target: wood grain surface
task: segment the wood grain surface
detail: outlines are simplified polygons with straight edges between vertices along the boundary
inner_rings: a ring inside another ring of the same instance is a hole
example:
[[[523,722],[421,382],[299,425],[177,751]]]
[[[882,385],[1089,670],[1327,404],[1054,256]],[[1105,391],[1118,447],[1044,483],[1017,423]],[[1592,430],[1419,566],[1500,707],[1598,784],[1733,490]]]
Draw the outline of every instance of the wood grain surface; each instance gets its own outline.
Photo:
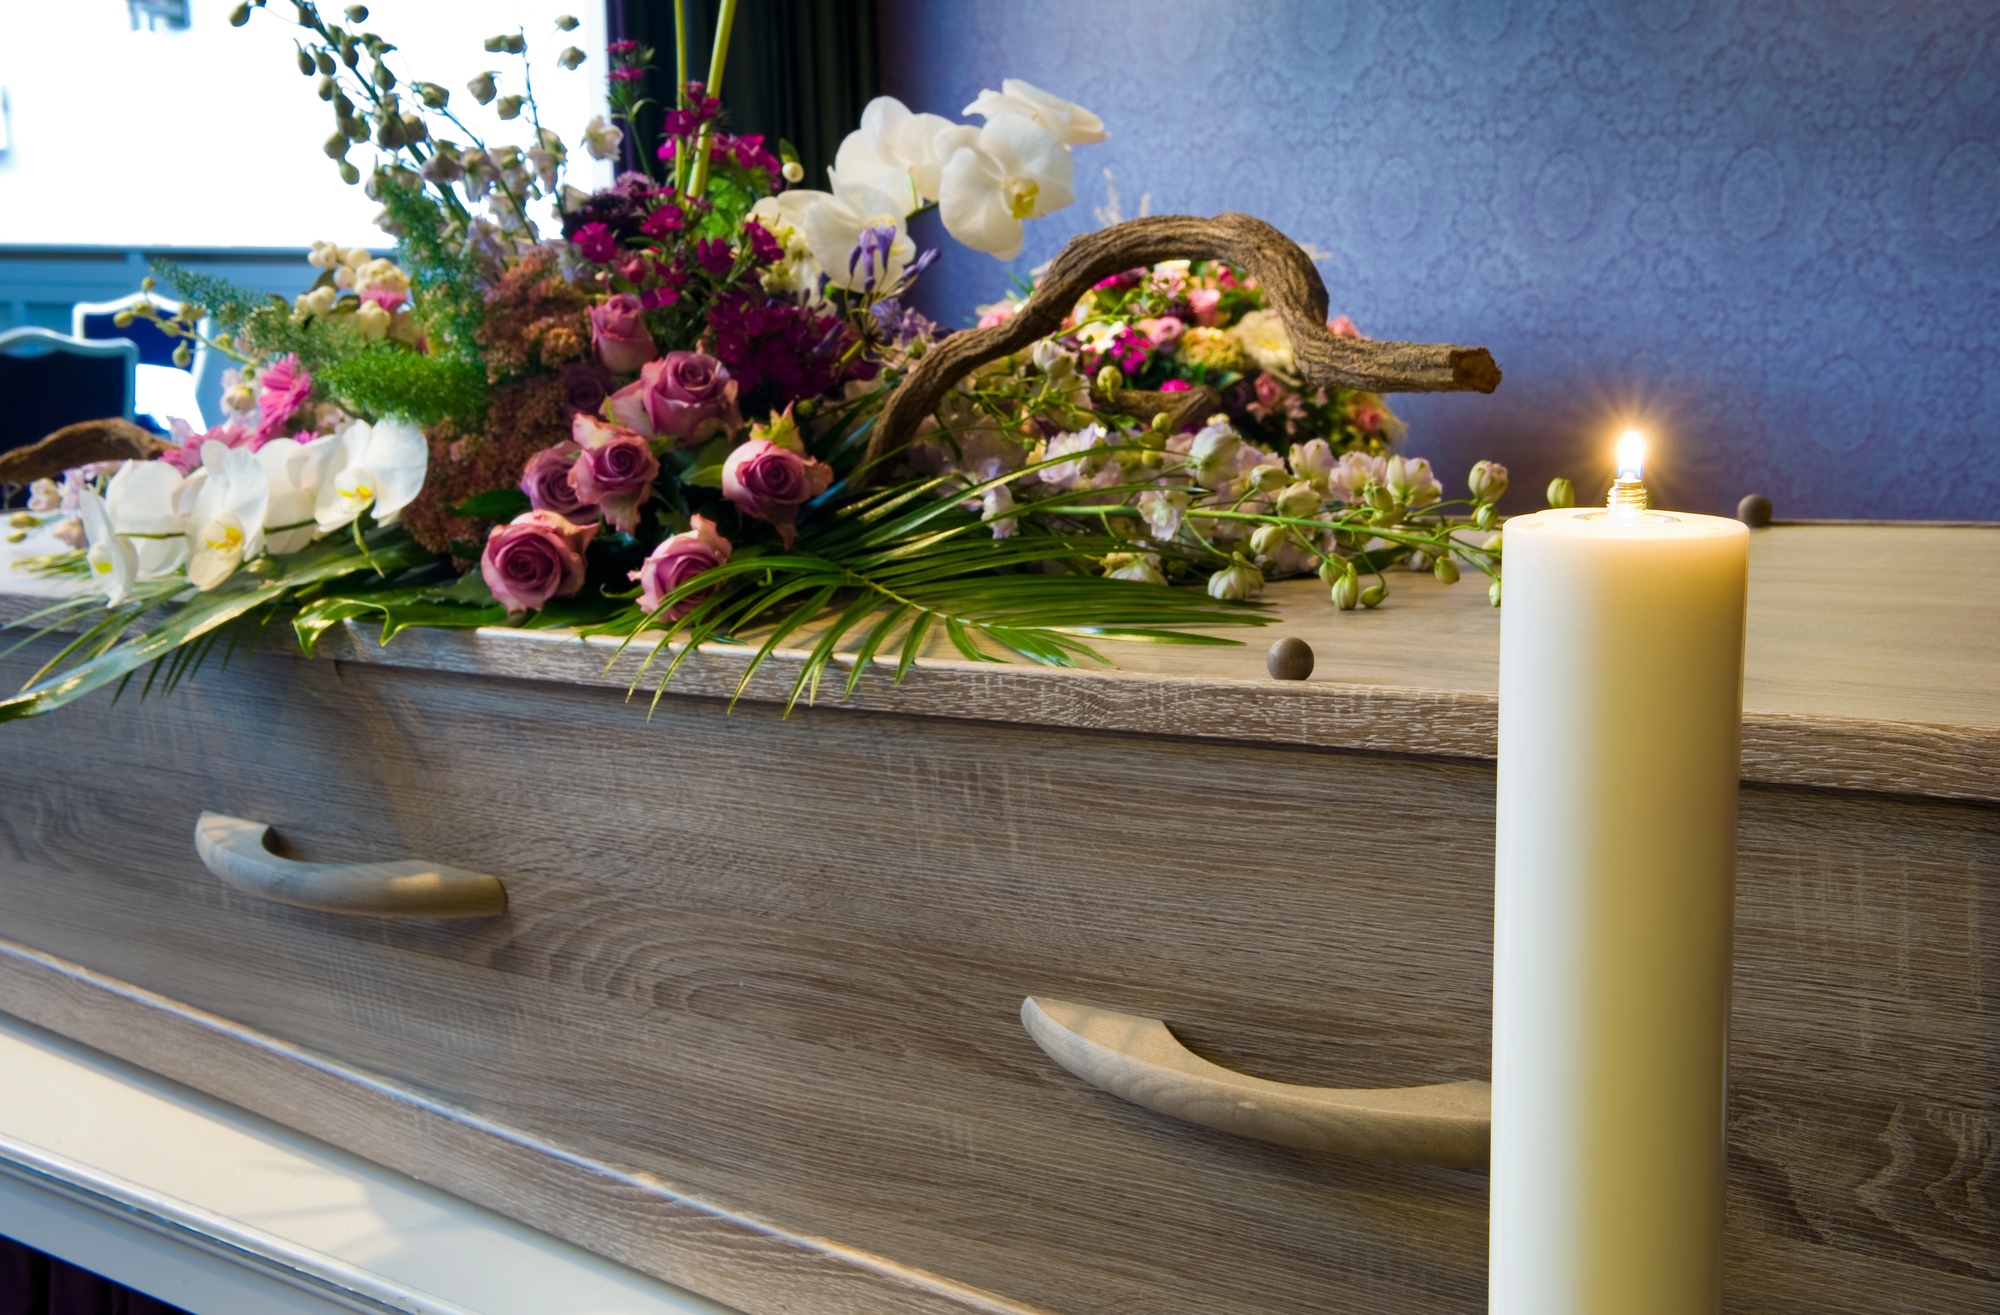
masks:
[[[1819,524],[1775,527],[1753,533],[1743,749],[1745,781],[2000,801],[2000,527]],[[1425,573],[1397,572],[1391,601],[1378,611],[1338,612],[1316,581],[1282,581],[1269,591],[1281,621],[1262,630],[1238,629],[1243,647],[1105,645],[1116,669],[1053,670],[1019,664],[970,663],[944,655],[941,639],[900,687],[883,670],[864,676],[851,706],[867,710],[1024,724],[1490,760],[1496,752],[1498,616],[1471,582],[1446,587]],[[627,690],[636,678],[637,653],[615,661],[617,644],[548,631],[404,632],[384,647],[374,627],[348,624],[323,640],[321,654],[337,660]],[[726,697],[736,690],[749,654],[742,646],[713,644],[685,665],[671,688],[684,697]],[[1308,682],[1275,682],[1264,670],[1265,649],[1285,634],[1310,642],[1318,659]],[[784,649],[744,692],[753,703],[785,700],[804,649]],[[15,574],[0,597],[0,621],[47,603],[44,582]],[[266,648],[283,652],[292,641],[273,632]],[[654,687],[642,683],[637,716]]]
[[[1040,994],[1163,1019],[1202,1058],[1273,1082],[1390,1087],[1488,1076],[1493,780],[1488,764],[1395,754],[1382,711],[1380,753],[1016,725],[959,716],[776,710],[670,697],[649,723],[613,690],[556,678],[467,680],[449,671],[259,655],[146,703],[95,700],[10,728],[0,771],[0,935],[299,1048],[255,1065],[136,1024],[79,1037],[228,1097],[301,1073],[270,1104],[379,1081],[434,1111],[328,1115],[314,1133],[749,1311],[898,1310],[983,1301],[1052,1312],[1470,1312],[1483,1308],[1485,1178],[1477,1172],[1346,1160],[1190,1128],[1092,1089],[1050,1064],[1016,1022],[1021,997]],[[2000,1304],[1997,965],[2000,961],[2000,810],[1983,803],[1754,786],[1744,792],[1732,1075],[1729,1303],[1735,1312],[1988,1312]],[[202,808],[270,821],[301,860],[422,857],[500,876],[511,898],[505,917],[451,925],[347,920],[244,898],[199,867],[186,830]],[[63,1011],[15,973],[0,1006],[73,1036]],[[639,1180],[772,1232],[756,1234],[633,1199]],[[781,1284],[737,1254],[782,1235]]]

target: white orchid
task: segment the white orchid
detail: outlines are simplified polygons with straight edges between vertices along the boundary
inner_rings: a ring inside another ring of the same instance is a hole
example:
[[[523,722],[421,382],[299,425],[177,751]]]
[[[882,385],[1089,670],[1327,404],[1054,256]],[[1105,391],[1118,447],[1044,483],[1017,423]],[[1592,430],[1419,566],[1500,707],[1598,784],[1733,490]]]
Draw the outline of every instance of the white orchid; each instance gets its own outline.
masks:
[[[1019,254],[1024,242],[1023,222],[1061,209],[1073,201],[1074,162],[1067,147],[1052,132],[1026,117],[1001,113],[977,129],[962,124],[937,134],[937,150],[944,158],[939,195],[939,211],[948,233],[965,245],[1009,261]]]
[[[183,481],[176,495],[177,508],[183,514],[188,552],[187,578],[197,589],[207,591],[223,583],[244,563],[262,554],[269,485],[264,469],[253,453],[212,440],[202,444],[202,467]]]
[[[622,129],[606,120],[603,115],[593,116],[583,133],[587,152],[593,159],[604,160],[616,159],[620,153],[624,134]]]
[[[1067,145],[1089,144],[1105,140],[1108,135],[1099,116],[1073,103],[1055,96],[1019,79],[1003,79],[1001,91],[983,90],[975,101],[963,109],[965,114],[977,114],[990,120],[1006,114],[1033,120]]]
[[[335,437],[336,444],[319,479],[314,507],[318,530],[325,535],[353,523],[364,511],[372,511],[378,525],[394,524],[403,508],[421,491],[427,467],[428,446],[422,431],[409,421],[398,417],[371,424],[356,420]]]
[[[128,461],[114,473],[105,490],[104,499],[113,530],[132,545],[139,579],[148,579],[166,575],[184,563],[187,549],[182,519],[175,506],[183,478],[175,468],[162,461]]]
[[[829,171],[834,190],[831,194],[815,194],[800,224],[813,258],[834,284],[858,292],[871,284],[878,289],[896,282],[916,256],[915,246],[904,230],[905,214],[890,196],[875,187],[848,179],[837,170]],[[891,235],[879,240],[880,254],[862,252],[861,245],[870,230]]]
[[[87,542],[85,560],[93,581],[102,589],[108,606],[116,607],[125,601],[137,576],[136,554],[130,542],[117,535],[104,498],[94,490],[87,489],[81,494],[79,512]]]
[[[279,554],[294,553],[309,545],[319,532],[315,511],[317,494],[340,441],[331,435],[303,444],[292,438],[276,438],[265,443],[255,454],[268,480],[269,496],[266,513],[265,545],[268,552]]]
[[[784,248],[784,255],[765,269],[759,281],[768,293],[803,293],[809,299],[817,297],[820,268],[804,235],[805,216],[822,199],[831,199],[830,194],[806,189],[790,189],[776,195],[759,199],[750,210],[748,219],[757,222],[776,237]]]
[[[955,126],[939,115],[912,112],[895,97],[877,97],[864,108],[859,128],[844,139],[832,167],[842,177],[879,190],[900,204],[905,217],[928,201],[938,200],[942,164],[936,140],[939,133]]]

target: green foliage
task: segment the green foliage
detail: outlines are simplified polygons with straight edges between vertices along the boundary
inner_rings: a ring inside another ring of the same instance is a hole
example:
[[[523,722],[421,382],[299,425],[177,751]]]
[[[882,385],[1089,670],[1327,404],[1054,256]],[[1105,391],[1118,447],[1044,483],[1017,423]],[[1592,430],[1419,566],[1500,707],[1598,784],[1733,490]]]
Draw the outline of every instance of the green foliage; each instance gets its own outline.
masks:
[[[477,361],[477,332],[484,319],[485,306],[472,253],[461,234],[454,239],[453,224],[437,200],[421,188],[406,188],[386,174],[380,184],[381,196],[393,229],[399,233],[398,260],[413,280],[415,305],[429,335],[433,354]]]
[[[371,571],[384,578],[439,560],[400,529],[375,530],[363,539],[333,537],[285,559],[271,559],[278,571],[265,576],[242,571],[224,585],[175,605],[165,621],[129,640],[125,633],[182,584],[163,584],[103,614],[100,620],[41,669],[17,695],[0,701],[0,723],[47,712],[114,681],[123,682],[144,665],[155,664],[146,688],[164,674],[168,688],[193,671],[226,638],[230,650],[254,637],[285,603],[341,578]]]
[[[1232,645],[1240,642],[1190,631],[1190,626],[1261,625],[1273,620],[1258,606],[1219,601],[1193,590],[1097,576],[1097,559],[1135,546],[1119,536],[1038,530],[1026,519],[1016,537],[999,538],[963,505],[1004,480],[963,490],[955,477],[941,477],[870,494],[845,505],[811,540],[811,549],[762,554],[750,549],[682,585],[651,615],[633,609],[589,632],[626,635],[629,642],[679,604],[696,602],[686,615],[666,626],[662,641],[641,665],[634,684],[671,642],[686,641],[661,674],[655,701],[686,657],[705,641],[728,637],[759,644],[735,691],[738,698],[770,654],[812,622],[825,617],[794,680],[787,706],[815,700],[824,674],[845,641],[854,653],[842,697],[849,697],[878,655],[897,654],[894,678],[900,683],[931,637],[941,633],[967,661],[998,661],[997,652],[1065,668],[1086,659],[1109,664],[1089,640]],[[1049,562],[1070,573],[1048,574]]]
[[[219,331],[239,334],[254,311],[270,306],[267,295],[223,279],[189,270],[170,261],[156,258],[150,262],[150,272],[162,289],[170,291],[185,302],[196,304],[207,310]]]
[[[531,502],[518,488],[510,487],[477,493],[449,510],[456,517],[479,520],[502,521],[509,520],[530,508]]]
[[[446,417],[473,418],[484,416],[487,394],[485,370],[476,360],[455,356],[430,356],[394,343],[374,343],[323,359],[316,376],[346,408],[374,418],[398,413],[427,428]]]

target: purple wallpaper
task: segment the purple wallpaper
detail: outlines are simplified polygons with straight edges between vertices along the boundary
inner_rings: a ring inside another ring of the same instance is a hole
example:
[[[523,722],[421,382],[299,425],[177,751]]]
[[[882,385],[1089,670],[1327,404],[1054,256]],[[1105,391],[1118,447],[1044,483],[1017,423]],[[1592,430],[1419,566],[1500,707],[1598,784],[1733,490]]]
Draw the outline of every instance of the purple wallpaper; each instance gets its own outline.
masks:
[[[1373,336],[1487,345],[1507,374],[1497,395],[1395,398],[1413,453],[1430,456],[1454,484],[1475,457],[1491,455],[1513,468],[1517,510],[1556,472],[1595,498],[1607,484],[1610,438],[1630,420],[1657,436],[1650,480],[1664,505],[1725,512],[1747,491],[1770,494],[1781,517],[2000,519],[2000,14],[1990,0],[1597,0],[1413,0],[1403,3],[1231,3],[1221,0],[880,0],[884,88],[916,108],[951,114],[1004,76],[1019,76],[1100,112],[1112,139],[1077,151],[1079,204],[1037,225],[1013,270],[1024,274],[1097,220],[1110,168],[1128,218],[1149,193],[1152,213],[1251,212],[1319,251],[1333,304]],[[930,276],[930,311],[951,325],[1004,288],[1009,269],[954,244]]]

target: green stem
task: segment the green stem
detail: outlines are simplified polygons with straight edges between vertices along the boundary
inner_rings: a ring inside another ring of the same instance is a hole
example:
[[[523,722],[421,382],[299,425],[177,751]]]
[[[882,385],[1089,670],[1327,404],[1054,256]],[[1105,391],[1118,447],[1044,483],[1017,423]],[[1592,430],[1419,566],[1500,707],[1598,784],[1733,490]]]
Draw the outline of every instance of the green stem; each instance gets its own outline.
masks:
[[[675,102],[677,108],[686,109],[687,59],[688,42],[686,28],[685,0],[675,0],[676,79]],[[679,151],[676,156],[674,186],[677,192],[686,188],[688,162],[685,151]]]
[[[719,98],[726,60],[727,49],[738,0],[722,0],[705,94],[710,98]],[[712,122],[704,124],[694,149],[694,160],[687,190],[689,198],[705,193],[709,171],[709,150],[713,130]]]

